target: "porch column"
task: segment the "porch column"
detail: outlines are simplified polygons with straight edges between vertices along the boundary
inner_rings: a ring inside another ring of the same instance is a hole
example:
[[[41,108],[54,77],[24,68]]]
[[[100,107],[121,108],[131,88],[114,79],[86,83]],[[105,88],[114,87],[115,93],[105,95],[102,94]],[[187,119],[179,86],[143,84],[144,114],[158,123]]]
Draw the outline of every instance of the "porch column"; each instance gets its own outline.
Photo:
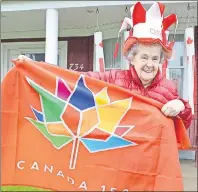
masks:
[[[128,70],[129,68],[129,62],[124,56],[123,63],[123,69]],[[124,37],[123,39],[124,43],[129,36],[129,31],[124,31],[124,36],[122,37]]]
[[[46,14],[46,36],[45,53],[45,62],[56,65],[58,64],[58,11],[55,9],[47,9]]]

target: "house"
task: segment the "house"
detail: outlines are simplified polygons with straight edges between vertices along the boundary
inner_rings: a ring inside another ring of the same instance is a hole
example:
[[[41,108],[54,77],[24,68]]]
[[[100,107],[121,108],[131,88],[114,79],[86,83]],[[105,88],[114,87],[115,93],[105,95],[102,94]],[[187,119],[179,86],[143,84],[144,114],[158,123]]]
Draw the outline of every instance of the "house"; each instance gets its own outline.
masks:
[[[130,7],[136,2],[132,1],[39,1],[9,1],[3,0],[1,7],[1,24],[2,28],[1,33],[1,80],[12,66],[11,59],[15,58],[20,54],[25,54],[34,59],[40,61],[46,61],[57,65],[64,68],[80,71],[96,70],[94,36],[94,31],[101,31],[103,36],[103,41],[105,65],[106,70],[113,68],[120,69],[124,68],[125,60],[122,55],[122,49],[118,52],[118,56],[114,61],[113,53],[119,29],[122,21],[124,17],[130,17]],[[181,96],[184,97],[187,89],[186,80],[186,64],[183,59],[184,53],[184,32],[187,27],[195,27],[195,41],[197,42],[197,1],[163,1],[166,6],[165,15],[172,13],[176,13],[179,19],[179,23],[175,38],[176,42],[174,48],[174,53],[168,64],[169,78],[175,81]],[[193,146],[196,146],[197,122],[197,103],[195,103],[195,112],[193,121],[189,133]],[[194,152],[181,152],[181,158],[195,158]],[[147,9],[151,6],[151,1],[144,1],[143,3]],[[169,38],[173,39],[173,28],[171,28]],[[121,45],[124,39],[122,36],[119,40]],[[196,49],[196,59],[198,57]],[[196,48],[198,47],[196,42]]]

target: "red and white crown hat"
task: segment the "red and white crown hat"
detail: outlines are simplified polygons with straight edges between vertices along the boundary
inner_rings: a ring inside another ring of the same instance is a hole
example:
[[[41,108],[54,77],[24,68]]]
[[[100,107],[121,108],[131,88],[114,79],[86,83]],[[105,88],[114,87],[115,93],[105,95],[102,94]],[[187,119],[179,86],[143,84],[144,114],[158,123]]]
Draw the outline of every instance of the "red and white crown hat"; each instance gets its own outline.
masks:
[[[163,15],[165,7],[164,5],[158,2],[155,2],[147,12],[140,2],[138,2],[130,8],[131,16],[131,18],[125,18],[123,22],[119,31],[118,37],[119,37],[122,31],[127,29],[129,25],[130,29],[131,28],[129,37],[126,40],[123,47],[123,52],[125,56],[128,51],[135,43],[139,42],[148,44],[159,43],[161,44],[165,54],[167,58],[170,58],[172,54],[172,50],[174,43],[174,38],[172,42],[168,42],[167,40],[167,36],[168,28],[173,24],[175,24],[175,34],[176,32],[177,27],[178,23],[178,20],[176,14],[172,14],[166,17]]]

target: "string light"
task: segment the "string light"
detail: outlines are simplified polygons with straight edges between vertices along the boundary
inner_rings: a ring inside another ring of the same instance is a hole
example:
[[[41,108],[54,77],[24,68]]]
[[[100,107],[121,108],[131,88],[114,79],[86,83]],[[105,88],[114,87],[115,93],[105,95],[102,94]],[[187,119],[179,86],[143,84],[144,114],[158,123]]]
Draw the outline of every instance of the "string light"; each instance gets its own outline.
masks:
[[[99,24],[99,9],[97,7],[96,11],[96,15],[97,19],[96,18],[97,21],[95,22],[97,22],[95,31],[99,31],[98,32],[100,31]]]
[[[187,20],[188,18],[186,25],[186,27],[187,29],[190,23],[192,28],[193,26],[193,25],[192,22],[193,24],[192,19],[196,18],[194,16],[192,17],[189,16],[190,12],[190,10],[193,10],[194,8],[192,5],[191,7],[189,2],[187,6]],[[195,14],[195,10],[194,9],[194,13],[193,16]],[[195,23],[194,27],[196,25]]]

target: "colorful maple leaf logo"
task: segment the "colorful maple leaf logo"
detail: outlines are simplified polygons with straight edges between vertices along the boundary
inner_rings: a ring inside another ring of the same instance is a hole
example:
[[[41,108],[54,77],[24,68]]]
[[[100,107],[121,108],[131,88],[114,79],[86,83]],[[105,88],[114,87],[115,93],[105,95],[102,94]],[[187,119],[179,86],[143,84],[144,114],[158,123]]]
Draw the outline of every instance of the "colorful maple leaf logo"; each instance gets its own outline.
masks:
[[[76,84],[74,90],[71,90],[67,83],[61,78],[57,77],[55,94],[52,93],[40,86],[30,79],[26,78],[31,87],[39,94],[42,111],[37,110],[31,106],[32,111],[37,119],[26,117],[47,139],[55,148],[60,149],[72,141],[73,143],[69,168],[74,169],[75,168],[77,159],[79,145],[81,142],[90,153],[91,153],[138,145],[137,144],[127,139],[123,138],[134,126],[123,126],[119,125],[121,121],[131,107],[132,102],[132,98],[111,102],[107,92],[107,87],[103,88],[99,93],[95,94],[87,87],[83,74],[81,75]]]

